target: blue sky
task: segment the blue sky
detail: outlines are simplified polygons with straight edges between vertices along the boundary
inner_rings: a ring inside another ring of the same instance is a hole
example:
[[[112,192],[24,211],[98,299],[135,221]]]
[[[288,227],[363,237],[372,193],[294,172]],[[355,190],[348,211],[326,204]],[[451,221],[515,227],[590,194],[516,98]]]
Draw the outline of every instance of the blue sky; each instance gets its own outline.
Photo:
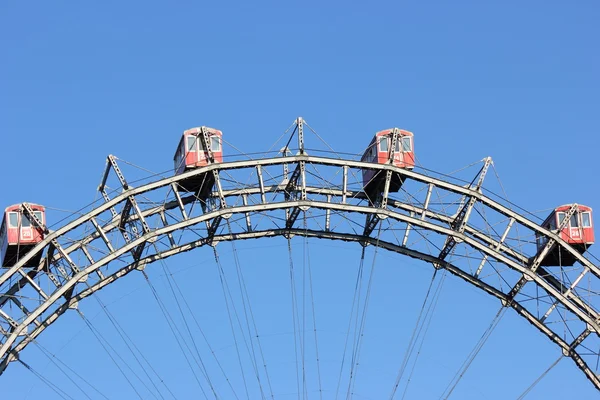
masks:
[[[597,182],[600,115],[600,55],[598,47],[600,7],[596,1],[496,1],[408,2],[376,1],[370,2],[260,1],[250,2],[117,2],[4,2],[0,7],[0,65],[1,205],[29,201],[67,210],[77,209],[93,200],[108,153],[155,171],[169,170],[180,133],[191,126],[207,125],[221,129],[230,143],[247,152],[266,150],[299,114],[337,151],[356,153],[367,145],[374,131],[398,125],[415,133],[418,160],[426,167],[446,173],[491,155],[510,200],[528,210],[542,210],[574,201],[600,210]],[[557,348],[509,311],[454,397],[496,399],[515,397],[560,355]],[[461,361],[498,310],[495,301],[451,277],[447,278],[428,342],[431,360],[417,369],[412,398],[438,398],[448,378],[441,373],[439,385],[430,383],[426,365],[445,365],[446,356]],[[596,392],[570,360],[563,360],[536,389],[529,398],[591,398]],[[60,353],[93,379],[95,365],[112,366],[90,332],[81,334]],[[54,398],[53,393],[23,367],[14,364],[2,378],[4,390],[14,399]],[[161,318],[148,292],[117,301],[114,309],[121,321],[153,321]],[[413,268],[385,272],[402,282],[409,277],[416,282],[402,302],[410,316],[417,311],[432,269],[420,263]],[[40,338],[54,350],[85,326],[73,317],[67,317]],[[365,398],[382,398],[377,377],[394,376],[398,366],[383,364],[380,371],[372,364],[360,388]],[[112,398],[132,398],[126,383],[111,371],[97,383]],[[284,242],[263,240],[239,250],[257,255],[268,246],[285,266],[287,250]],[[179,386],[181,398],[193,398],[195,389],[189,377],[183,377],[173,368],[165,375]],[[139,276],[99,294],[113,300],[143,285]],[[325,264],[333,244],[310,242],[312,257]],[[168,263],[180,270],[212,255],[201,248],[194,256]],[[351,267],[356,269],[359,249],[341,245]],[[277,270],[275,263],[264,267],[254,284],[258,292],[265,277]],[[404,327],[393,325],[403,336],[410,334],[414,321],[407,315]],[[181,271],[182,285],[216,277],[189,276]],[[42,370],[47,360],[31,351],[31,364]],[[378,333],[401,353],[402,339],[387,338],[385,329]],[[381,310],[393,309],[396,300],[381,295]],[[327,329],[334,344],[343,323]],[[333,306],[342,296],[330,295],[322,301]],[[382,310],[373,317],[385,324],[389,314]],[[50,368],[48,373],[66,385],[66,378]],[[470,334],[446,327],[468,325]],[[344,268],[327,273],[326,277],[345,275]],[[457,345],[445,340],[453,335],[464,340]],[[89,313],[95,314],[95,300],[88,298]],[[273,327],[269,332],[284,332],[288,327]],[[190,285],[190,297],[201,291]],[[209,305],[211,297],[195,300]],[[75,360],[83,351],[87,360]],[[100,326],[110,332],[108,321]],[[339,279],[352,281],[354,274]]]

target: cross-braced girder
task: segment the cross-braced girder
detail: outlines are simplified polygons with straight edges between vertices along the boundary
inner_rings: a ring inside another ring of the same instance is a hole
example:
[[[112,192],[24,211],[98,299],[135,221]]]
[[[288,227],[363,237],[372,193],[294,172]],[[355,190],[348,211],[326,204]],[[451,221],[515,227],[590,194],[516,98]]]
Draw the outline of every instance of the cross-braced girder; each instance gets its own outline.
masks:
[[[600,288],[600,270],[553,232],[546,230],[503,204],[486,196],[477,188],[465,187],[426,175],[392,166],[301,155],[216,164],[132,188],[109,158],[109,164],[115,170],[123,191],[110,198],[104,189],[109,174],[104,175],[101,186],[104,203],[55,231],[48,231],[43,241],[0,276],[0,322],[7,322],[0,334],[0,371],[4,370],[23,348],[77,302],[119,278],[152,262],[208,244],[214,245],[221,241],[295,235],[355,242],[379,247],[428,262],[442,268],[501,300],[545,334],[563,350],[599,389],[600,382],[586,355],[579,351],[591,334],[597,336],[600,329],[597,297],[583,287]],[[363,168],[377,169],[387,174],[399,174],[405,181],[402,191],[396,194],[384,193],[385,201],[373,205],[367,198],[358,180],[351,180]],[[578,259],[578,265],[567,271],[539,267],[539,254],[530,239],[538,233]],[[193,207],[201,200],[193,194],[181,195],[176,189],[179,181],[205,173],[227,177],[227,186],[218,185],[210,195],[213,207]],[[301,210],[305,212],[307,226],[301,230],[293,225]],[[485,208],[488,219],[469,217],[476,206]],[[472,270],[461,256],[459,249],[477,260]],[[548,300],[533,297],[528,285],[536,286]],[[34,253],[45,252],[39,265],[29,265]],[[40,289],[44,280],[53,281],[53,291],[46,293]],[[283,165],[294,171],[290,179],[280,179]],[[550,302],[540,314],[531,302]],[[557,324],[559,311],[572,317]],[[450,239],[454,240],[452,252],[443,251]],[[379,226],[377,238],[371,235],[377,222]],[[307,174],[309,166],[320,174]],[[28,300],[33,292],[38,301]],[[73,257],[80,252],[85,257]],[[19,307],[9,307],[11,302]]]

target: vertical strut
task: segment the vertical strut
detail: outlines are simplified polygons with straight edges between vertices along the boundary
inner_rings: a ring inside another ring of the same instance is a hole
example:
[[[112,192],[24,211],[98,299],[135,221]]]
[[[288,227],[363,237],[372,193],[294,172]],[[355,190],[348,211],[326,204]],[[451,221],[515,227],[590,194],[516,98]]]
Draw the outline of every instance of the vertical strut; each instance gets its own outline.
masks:
[[[402,242],[402,246],[406,246],[411,229],[412,225],[411,224],[407,224],[407,225],[404,236]],[[412,210],[410,213],[410,217],[414,217],[415,215],[415,214]]]
[[[252,231],[252,227],[250,217],[250,213],[246,211],[245,215],[247,230],[247,232],[251,232]],[[248,201],[246,193],[242,195],[243,205],[246,206],[248,205]]]
[[[386,179],[384,185],[384,189],[383,194],[379,207],[382,208],[386,208],[388,200],[390,184],[392,179],[392,174],[393,174],[392,170],[388,170],[387,172],[386,170]]]
[[[430,183],[428,186],[428,188],[423,208],[420,219],[425,220],[430,202],[432,192],[434,185]],[[404,236],[402,242],[402,246],[406,246],[408,239],[412,226],[409,222],[407,225]],[[411,211],[409,216],[413,217],[415,216],[415,212]]]
[[[510,230],[515,221],[515,219],[514,218],[510,218],[509,222],[504,232],[499,241],[495,246],[494,248],[497,252],[507,237]],[[484,265],[488,258],[488,257],[487,253],[483,258],[477,269],[475,274],[473,275],[477,278],[481,272],[484,266]]]
[[[433,184],[429,183],[428,188],[424,204],[423,210],[421,216],[421,220],[425,220],[427,213],[430,201],[433,188]]]
[[[217,193],[219,197],[220,205],[221,208],[226,208],[227,206],[225,198],[223,192],[221,184],[219,175],[219,171],[215,168],[212,172],[214,176],[215,181],[215,185],[217,188]]]
[[[342,196],[342,203],[345,204],[347,199],[347,190],[348,170],[348,166],[344,165],[343,168],[343,177]]]
[[[392,131],[391,143],[389,151],[388,164],[393,164],[395,156],[397,143],[399,139],[400,135],[400,131],[398,128],[394,128]]]
[[[330,231],[330,216],[331,212],[330,208],[327,208],[326,211],[326,216],[325,231]],[[331,203],[332,196],[329,193],[327,196],[327,203]]]
[[[172,182],[171,186],[175,196],[177,203],[179,209],[182,215],[184,220],[188,219],[187,213],[176,185],[178,184]]]
[[[164,211],[161,211],[159,214],[161,221],[164,227],[168,226],[168,222],[165,215]],[[176,247],[176,243],[173,237],[172,233],[169,232],[167,235],[168,238],[170,243],[171,247],[172,248]]]
[[[261,165],[257,165],[256,167],[258,180],[261,197],[261,201],[263,205],[266,203],[264,184]]]
[[[302,117],[298,117],[296,121],[297,128],[298,134],[298,140],[299,152],[300,156],[305,154],[304,147],[304,141],[303,128],[304,122]]]

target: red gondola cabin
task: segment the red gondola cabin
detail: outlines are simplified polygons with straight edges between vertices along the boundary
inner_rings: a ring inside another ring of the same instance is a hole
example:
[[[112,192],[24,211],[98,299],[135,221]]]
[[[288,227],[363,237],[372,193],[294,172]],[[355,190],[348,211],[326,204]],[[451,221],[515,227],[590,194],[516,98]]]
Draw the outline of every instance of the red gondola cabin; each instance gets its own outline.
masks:
[[[413,133],[405,130],[395,128],[380,131],[376,133],[360,161],[382,164],[391,164],[398,167],[408,169],[413,169],[415,164],[414,149],[414,137]],[[385,182],[385,172],[369,169],[362,169],[364,190],[371,199],[379,192],[383,192],[383,186]],[[391,181],[389,191],[394,192],[399,190],[403,182],[402,177],[394,173]],[[391,160],[391,145],[393,136],[396,132],[397,137],[393,160]]]
[[[2,224],[0,230],[0,258],[3,267],[11,267],[22,257],[44,238],[43,232],[39,229],[34,227],[34,225],[21,209],[21,205],[17,204],[6,208],[4,214]],[[45,225],[45,207],[29,203],[30,206],[39,220]],[[41,258],[41,252],[30,261],[31,265],[38,264]]]
[[[181,174],[189,170],[209,165],[211,161],[205,147],[202,137],[202,129],[207,133],[208,141],[213,157],[213,162],[217,163],[221,163],[223,159],[222,140],[222,132],[213,128],[205,127],[198,127],[184,131],[176,152],[174,158],[174,167],[176,175]],[[210,174],[202,174],[178,183],[183,191],[198,192],[205,192],[211,189],[214,182],[214,177]]]
[[[546,219],[541,226],[556,233],[571,246],[579,252],[583,254],[594,242],[594,235],[592,219],[592,208],[578,204],[577,209],[570,219],[565,228],[558,232],[557,229],[561,224],[572,205],[568,204],[556,208]],[[541,265],[548,266],[570,266],[574,264],[576,260],[574,256],[555,245],[544,259]],[[536,240],[538,252],[547,244],[547,238],[540,235],[536,235]]]

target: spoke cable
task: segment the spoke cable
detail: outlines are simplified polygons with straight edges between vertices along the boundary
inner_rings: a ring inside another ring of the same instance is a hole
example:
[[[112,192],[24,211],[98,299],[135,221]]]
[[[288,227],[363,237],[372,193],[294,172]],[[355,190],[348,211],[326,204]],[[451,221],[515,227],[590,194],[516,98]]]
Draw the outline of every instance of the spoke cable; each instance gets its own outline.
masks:
[[[63,368],[59,363],[63,366],[67,368],[71,373],[80,379],[97,393],[105,399],[109,400],[109,398],[101,392],[93,385],[84,378],[73,369],[54,354],[52,353],[36,340],[32,341],[52,363],[83,393],[87,398],[92,399],[73,379]]]
[[[210,378],[208,370],[206,367],[199,350],[189,325],[188,321],[182,308],[178,297],[176,294],[170,274],[168,272],[165,261],[162,259],[160,260],[162,268],[167,280],[169,287],[174,298],[179,312],[183,320],[184,324],[192,342],[193,347],[198,357],[199,365],[216,400],[219,397],[213,384]],[[157,253],[158,251],[157,247],[156,249]],[[156,247],[156,244],[153,245]]]
[[[364,335],[364,330],[366,325],[367,313],[370,302],[370,298],[374,274],[379,247],[382,223],[379,223],[377,238],[371,268],[369,272],[369,276],[364,300],[363,305],[359,329],[355,336],[356,340],[354,348],[355,349],[352,360],[349,383],[347,393],[347,399],[352,397],[355,384],[357,372],[359,364],[360,352],[362,348],[362,344]]]
[[[287,239],[288,246],[289,262],[290,283],[291,287],[292,316],[293,324],[294,344],[296,375],[296,379],[298,398],[300,398],[301,391],[300,388],[300,379],[299,360],[298,347],[302,353],[302,346],[299,329],[298,325],[299,325],[297,310],[297,301],[295,277],[293,258],[292,253],[291,239],[289,236]]]
[[[493,319],[490,325],[484,332],[476,345],[465,360],[448,385],[440,398],[447,400],[450,396],[460,381],[464,376],[470,366],[485,344],[505,313],[507,309],[506,307],[502,306]]]
[[[360,292],[362,284],[362,279],[364,266],[365,254],[365,247],[362,247],[361,256],[358,269],[353,298],[346,334],[344,346],[338,379],[336,390],[336,400],[337,400],[339,393],[342,377],[348,346],[354,313],[355,305],[356,307],[358,316],[358,299],[360,296]]]
[[[235,398],[239,400],[239,398],[232,385],[231,381],[227,375],[223,367],[209,341],[204,331],[201,327],[182,291],[180,287],[174,277],[173,273],[169,272],[164,272],[169,275],[170,275],[171,279],[181,298],[184,304],[192,318],[197,328],[200,332],[215,361],[232,392]]]
[[[178,329],[164,304],[159,296],[157,291],[145,271],[141,271],[161,311],[175,339],[182,354],[186,360],[190,370],[194,377],[205,399],[208,399],[205,391],[196,372],[191,363],[188,356],[183,347],[181,340],[185,344],[193,359],[196,361],[191,351],[187,345]],[[181,336],[182,340],[178,337]],[[179,336],[176,334],[179,333]]]
[[[434,269],[431,279],[416,322],[400,368],[398,373],[391,393],[389,399],[393,399],[395,395],[411,356],[417,341],[418,341],[418,337],[423,326],[421,321],[426,319],[427,315],[425,310],[428,303],[429,297],[437,275],[438,269]],[[435,288],[434,293],[438,290]]]
[[[313,288],[312,272],[311,263],[310,253],[308,243],[308,238],[306,235],[304,239],[305,245],[305,255],[307,260],[308,268],[308,276],[309,280],[310,296],[312,315],[313,331],[314,335],[315,347],[316,362],[317,370],[317,374],[319,393],[319,398],[322,399],[322,395],[323,391],[322,387],[319,351],[316,319],[315,304]],[[306,212],[305,213],[304,217],[305,231],[306,229]]]
[[[107,308],[100,298],[99,295],[95,294],[95,298],[111,323],[123,341],[146,376],[161,398],[164,400],[164,397],[144,366],[130,344],[131,343],[146,362],[149,366],[152,372],[156,374],[158,378],[172,395],[175,398],[173,394],[165,384],[163,379],[158,375],[156,371],[150,364],[140,351],[135,344],[127,334],[123,328],[112,314]]]
[[[428,331],[431,324],[436,307],[439,300],[442,286],[447,273],[445,269],[442,274],[441,282],[439,283],[438,288],[434,295],[427,312],[425,318],[426,319],[424,332],[421,336],[421,340],[412,367],[403,392],[402,400],[405,398],[415,370],[417,363],[419,357]]]
[[[560,361],[565,357],[561,355],[561,356],[548,367],[530,386],[516,399],[518,400],[523,400],[536,386]]]
[[[242,285],[243,277],[240,277],[239,260],[236,263],[236,269],[240,294],[242,298],[242,306],[244,311],[246,326],[246,330],[244,330],[239,314],[235,305],[235,301],[233,296],[224,270],[219,260],[219,269],[222,273],[224,285],[224,289],[229,297],[236,321],[243,339],[245,347],[251,362],[253,368],[255,379],[256,377],[262,399],[266,398],[261,380],[256,354],[251,331],[243,288],[245,288],[245,283]],[[215,254],[218,254],[215,246],[212,247]],[[246,338],[245,334],[247,331],[248,337]]]
[[[244,366],[242,360],[234,324],[231,311],[231,307],[235,310],[233,303],[230,308],[228,297],[227,294],[228,290],[226,288],[225,274],[220,261],[219,256],[217,252],[215,247],[213,247],[213,251],[216,264],[218,269],[220,281],[228,316],[229,323],[231,330],[241,374],[247,398],[250,398],[248,386],[244,370]],[[245,339],[243,335],[241,337]]]
[[[254,331],[254,335],[256,339],[258,350],[263,366],[271,398],[274,398],[272,387],[261,343],[260,337],[256,323],[243,273],[235,241],[231,241],[232,251],[237,273],[238,283],[242,297],[242,302],[244,307],[244,311],[248,333],[253,355],[255,365],[257,364],[250,326],[251,321]],[[228,229],[230,234],[233,234],[229,220],[227,220]],[[257,378],[262,391],[262,386],[257,369]],[[250,322],[249,321],[248,316],[250,316]]]
[[[110,344],[100,333],[93,325],[89,320],[81,311],[77,309],[77,313],[84,321],[87,326],[93,334],[113,362],[117,367],[123,376],[139,398],[143,400],[143,398],[133,383],[126,374],[117,361],[113,356],[109,350],[110,347],[115,353],[124,363],[131,371],[136,378],[141,381],[143,385],[147,387],[143,381],[139,377],[131,368],[126,361],[121,358],[119,354]]]
[[[31,372],[39,379],[45,384],[53,391],[61,397],[61,398],[75,400],[74,398],[70,396],[65,392],[53,383],[38,372],[32,367],[20,359],[16,360],[23,365],[27,369]]]

